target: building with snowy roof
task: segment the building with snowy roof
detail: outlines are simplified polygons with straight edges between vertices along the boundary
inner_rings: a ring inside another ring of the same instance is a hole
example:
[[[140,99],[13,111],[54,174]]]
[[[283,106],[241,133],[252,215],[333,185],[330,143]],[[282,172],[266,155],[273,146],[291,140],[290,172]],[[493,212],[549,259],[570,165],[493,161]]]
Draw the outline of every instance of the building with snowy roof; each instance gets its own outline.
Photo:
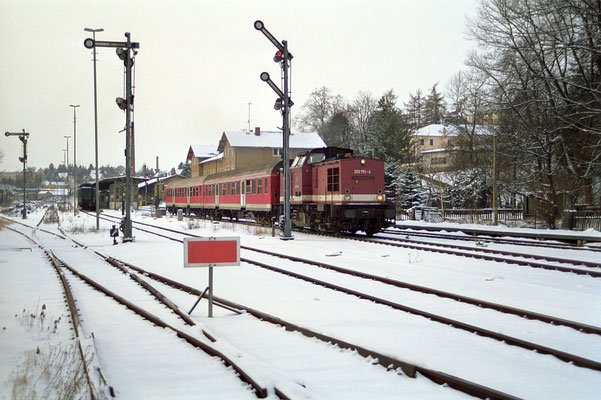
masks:
[[[198,157],[191,145],[194,157],[190,157],[190,150],[187,159],[192,161],[191,172],[192,177],[207,175],[213,173],[239,169],[254,165],[264,164],[281,159],[282,155],[283,135],[281,131],[262,131],[258,127],[252,132],[237,132],[227,131],[223,133],[215,152],[207,152],[201,153],[201,148],[197,148],[202,157]],[[309,133],[291,133],[289,143],[289,156],[292,160],[296,155],[314,148],[327,147],[316,131]]]
[[[193,177],[202,176],[201,169],[201,163],[207,160],[211,159],[219,154],[217,150],[218,145],[210,144],[194,144],[190,145],[186,159],[187,162],[190,162],[191,166],[191,176]]]
[[[458,137],[466,132],[465,128],[454,125],[433,124],[420,128],[414,132],[412,141],[421,160],[421,165],[430,171],[435,172],[447,170],[451,167],[450,162],[450,153],[457,150],[455,146]],[[495,134],[490,126],[480,125],[470,126],[469,129],[473,129],[473,132],[483,143]]]

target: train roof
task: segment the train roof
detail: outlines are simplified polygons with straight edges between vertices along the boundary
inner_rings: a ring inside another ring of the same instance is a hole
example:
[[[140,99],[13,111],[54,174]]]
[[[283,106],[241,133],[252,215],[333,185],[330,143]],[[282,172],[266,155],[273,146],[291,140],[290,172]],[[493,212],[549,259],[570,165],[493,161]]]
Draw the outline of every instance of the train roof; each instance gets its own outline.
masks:
[[[268,174],[274,171],[279,171],[283,164],[281,160],[277,162],[273,162],[266,164],[252,166],[241,169],[222,172],[217,173],[206,176],[206,180],[209,181],[226,178],[234,177],[238,177],[263,173]]]
[[[265,164],[252,166],[246,168],[235,170],[221,172],[199,177],[182,180],[165,185],[168,188],[175,188],[201,185],[207,182],[211,182],[218,180],[252,175],[269,174],[279,170],[283,165],[282,161]]]

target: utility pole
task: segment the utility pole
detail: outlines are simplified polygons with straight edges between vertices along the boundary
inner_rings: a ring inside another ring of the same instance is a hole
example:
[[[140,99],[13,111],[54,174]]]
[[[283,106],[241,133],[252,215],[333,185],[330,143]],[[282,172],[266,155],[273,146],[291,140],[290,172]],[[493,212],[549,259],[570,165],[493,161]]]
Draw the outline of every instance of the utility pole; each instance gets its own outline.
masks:
[[[94,45],[93,50],[93,60],[94,82],[94,109],[95,131],[95,199],[96,221],[96,230],[99,231],[99,188],[98,165],[98,125],[97,102],[97,90],[96,67],[96,63],[97,59],[96,54],[96,48]],[[103,27],[98,29],[85,28],[83,31],[92,32],[93,36],[93,40],[95,41],[95,33],[104,31]]]
[[[74,216],[76,215],[77,205],[77,172],[76,167],[77,169],[76,158],[76,109],[81,106],[79,105],[71,105],[69,106],[73,108],[74,118],[73,116],[74,130],[74,136],[73,134],[74,142],[74,157],[73,155],[74,161],[74,168],[73,177],[74,181],[73,200],[74,208],[73,213],[74,211]]]
[[[5,132],[5,136],[18,136],[21,141],[22,141],[23,145],[23,156],[18,158],[23,164],[23,202],[22,219],[27,219],[26,198],[26,173],[27,151],[27,143],[29,135],[23,128],[22,132]]]
[[[63,137],[67,139],[67,154],[66,152],[67,158],[67,165],[66,163],[67,171],[67,187],[70,188],[69,181],[69,173],[68,169],[69,163],[69,138],[71,138],[71,136],[65,136]],[[69,205],[69,198],[70,196],[67,189],[67,205]]]
[[[131,42],[131,36],[129,32],[125,32],[126,42],[95,41],[97,40],[90,38],[84,40],[84,46],[89,49],[97,47],[107,47],[116,48],[117,56],[124,62],[125,68],[126,88],[125,99],[118,97],[116,102],[120,109],[124,110],[126,115],[126,147],[125,151],[126,161],[126,205],[125,216],[123,220],[123,242],[128,242],[133,241],[132,231],[131,210],[132,193],[131,192],[131,174],[133,154],[132,153],[132,146],[133,128],[131,120],[131,112],[133,108],[132,83],[132,67],[134,62],[133,57],[138,53],[134,50],[139,48],[139,42]]]
[[[265,27],[262,21],[258,20],[254,23],[255,29],[261,31],[274,45],[278,50],[273,58],[274,62],[281,63],[281,67],[283,72],[283,92],[274,83],[267,72],[261,73],[260,78],[270,86],[275,93],[279,96],[274,106],[276,110],[281,110],[283,118],[283,164],[284,186],[284,218],[283,235],[280,239],[287,240],[293,239],[291,230],[290,205],[290,173],[289,169],[290,165],[289,155],[290,115],[290,108],[293,104],[289,96],[289,66],[290,60],[294,57],[289,53],[287,43],[284,39],[281,44]]]
[[[497,190],[497,177],[496,154],[496,134],[493,137],[493,161],[492,159],[493,165],[493,172],[492,198],[492,224],[496,226],[498,223],[498,213]]]

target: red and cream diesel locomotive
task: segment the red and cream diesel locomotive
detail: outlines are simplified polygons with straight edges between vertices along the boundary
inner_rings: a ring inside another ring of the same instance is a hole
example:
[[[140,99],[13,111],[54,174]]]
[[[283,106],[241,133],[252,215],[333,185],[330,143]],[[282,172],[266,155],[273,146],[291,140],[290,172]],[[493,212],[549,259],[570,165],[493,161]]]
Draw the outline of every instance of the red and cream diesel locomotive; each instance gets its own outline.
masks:
[[[299,227],[306,227],[325,232],[351,232],[364,231],[370,236],[395,222],[395,207],[386,202],[384,182],[384,164],[381,160],[354,156],[352,150],[332,147],[311,150],[294,158],[290,170],[290,205],[292,223]],[[180,208],[189,213],[219,219],[226,217],[233,219],[250,218],[262,224],[268,224],[282,214],[284,187],[280,162],[256,166],[179,181],[168,185],[165,190],[166,206],[174,212]]]

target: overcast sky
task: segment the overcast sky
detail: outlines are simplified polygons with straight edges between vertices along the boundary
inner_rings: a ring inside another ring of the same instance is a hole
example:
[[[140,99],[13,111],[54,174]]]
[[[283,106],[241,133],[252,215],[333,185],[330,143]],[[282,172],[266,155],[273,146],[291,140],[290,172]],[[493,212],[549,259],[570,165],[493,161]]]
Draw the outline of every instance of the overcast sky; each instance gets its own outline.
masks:
[[[281,127],[281,115],[272,109],[276,95],[258,76],[266,70],[276,83],[280,84],[280,68],[272,59],[276,49],[252,24],[259,18],[277,39],[287,41],[294,58],[292,64],[292,117],[298,114],[311,91],[323,85],[350,101],[362,90],[378,97],[391,88],[399,97],[399,106],[418,88],[425,92],[437,82],[443,91],[452,74],[464,68],[465,57],[475,45],[465,38],[466,16],[474,16],[477,0],[378,0],[230,1],[86,0],[64,1],[1,0],[0,9],[0,132],[25,130],[31,134],[28,146],[28,167],[44,167],[63,163],[68,134],[73,136],[73,103],[82,105],[77,110],[77,165],[94,164],[93,66],[91,52],[83,46],[84,39],[91,36],[84,28],[105,28],[96,40],[125,41],[125,31],[140,45],[135,71],[135,113],[136,169],[144,163],[153,168],[158,155],[161,169],[168,169],[184,161],[190,144],[217,143],[223,131],[247,129],[250,103],[250,126],[270,130]],[[99,165],[124,165],[125,117],[115,104],[115,97],[124,97],[123,65],[112,48],[98,48]],[[4,154],[0,171],[20,170],[22,146],[18,138],[1,135],[0,148]],[[70,164],[74,161],[72,137],[69,144]]]

